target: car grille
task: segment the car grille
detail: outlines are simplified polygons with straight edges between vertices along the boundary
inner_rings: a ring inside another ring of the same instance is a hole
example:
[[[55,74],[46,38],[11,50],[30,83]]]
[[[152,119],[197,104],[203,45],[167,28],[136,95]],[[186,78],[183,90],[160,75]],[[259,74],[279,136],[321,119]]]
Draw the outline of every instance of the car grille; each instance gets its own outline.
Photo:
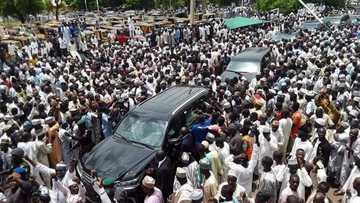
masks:
[[[86,198],[89,202],[93,203],[97,203],[101,202],[101,200],[100,198],[94,190],[92,185],[93,181],[93,178],[85,171],[80,163],[78,164],[77,165],[77,170],[78,174],[81,179],[82,182],[86,189]],[[126,199],[120,199],[119,202],[122,203],[135,203],[137,202],[135,197],[126,197]],[[136,194],[132,194],[135,195],[136,197]]]
[[[88,201],[96,203],[99,202],[101,202],[99,197],[95,191],[94,190],[92,185],[93,181],[93,179],[83,168],[80,162],[78,165],[77,163],[77,168],[78,174],[81,179],[82,182],[86,189],[86,197]]]

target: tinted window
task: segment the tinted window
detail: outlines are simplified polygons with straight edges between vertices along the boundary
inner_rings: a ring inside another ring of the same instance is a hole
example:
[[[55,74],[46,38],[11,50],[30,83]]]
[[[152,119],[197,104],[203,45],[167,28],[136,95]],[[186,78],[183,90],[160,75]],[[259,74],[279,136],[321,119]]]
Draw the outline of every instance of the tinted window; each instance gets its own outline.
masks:
[[[168,133],[168,138],[174,138],[178,137],[180,129],[185,125],[184,114],[185,113],[182,112],[178,113],[173,117],[169,126]]]

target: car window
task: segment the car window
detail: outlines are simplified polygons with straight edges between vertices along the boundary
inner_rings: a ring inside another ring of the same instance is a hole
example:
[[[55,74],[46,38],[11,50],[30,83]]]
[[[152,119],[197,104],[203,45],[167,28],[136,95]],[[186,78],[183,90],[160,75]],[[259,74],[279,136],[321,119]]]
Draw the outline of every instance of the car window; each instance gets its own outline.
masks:
[[[186,128],[187,126],[189,130],[190,129],[192,125],[193,125],[198,117],[199,113],[198,114],[199,109],[201,109],[208,105],[210,105],[206,102],[208,99],[208,95],[205,95],[191,105],[191,108],[184,113],[185,114],[186,122]]]
[[[195,109],[187,112],[186,113],[186,125],[190,130],[190,128],[194,123],[198,115],[198,113],[196,113]]]
[[[160,147],[164,138],[167,122],[162,120],[157,120],[153,118],[150,118],[133,114],[130,114],[121,122],[116,131],[116,135],[122,136],[128,140],[138,142],[155,147]]]
[[[200,106],[205,105],[204,102],[204,98],[206,101],[207,95],[206,95],[201,98],[195,101],[186,109],[182,111],[177,113],[170,122],[167,134],[168,139],[175,138],[179,137],[179,132],[182,127],[186,127],[191,130],[191,127],[194,123],[198,115],[197,111]]]
[[[171,121],[168,130],[168,137],[169,139],[178,137],[181,127],[185,126],[185,117],[184,112],[180,112],[176,114]]]

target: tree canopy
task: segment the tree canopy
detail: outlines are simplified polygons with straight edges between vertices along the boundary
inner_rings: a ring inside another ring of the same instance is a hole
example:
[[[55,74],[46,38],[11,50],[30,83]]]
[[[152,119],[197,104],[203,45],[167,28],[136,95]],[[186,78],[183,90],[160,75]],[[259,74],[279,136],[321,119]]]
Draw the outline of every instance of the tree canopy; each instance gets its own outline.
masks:
[[[301,6],[298,0],[256,0],[256,8],[262,11],[267,11],[278,8],[283,12],[288,13],[294,11],[300,7]],[[325,5],[330,6],[337,7],[337,8],[346,6],[346,0],[321,0],[323,1],[315,0],[302,0],[306,3],[321,3]]]
[[[0,0],[0,14],[4,16],[9,16],[14,17],[18,19],[23,22],[27,19],[28,15],[35,15],[39,13],[43,10],[45,9],[45,5],[46,5],[44,0]]]
[[[46,9],[50,10],[52,7],[50,1],[52,0],[0,0],[0,15],[5,16],[9,16],[17,18],[23,22],[26,20],[29,14],[35,15]],[[143,9],[179,7],[182,6],[189,6],[190,0],[98,0],[100,7],[117,7],[121,6],[130,9]],[[266,11],[278,8],[283,12],[287,13],[295,10],[300,7],[298,0],[256,0],[256,8],[262,11]],[[95,10],[97,7],[97,0],[63,0],[67,7],[79,10]],[[195,0],[199,3],[209,4],[210,3],[222,6],[230,5],[234,3],[238,4],[242,1],[236,0]],[[346,0],[321,0],[324,4],[336,7],[344,7]],[[318,0],[303,0],[307,3],[318,3]]]
[[[279,8],[281,12],[283,12],[287,13],[295,10],[299,7],[300,3],[299,4],[298,0],[257,0],[256,3],[256,8],[262,11],[268,11],[270,10]]]

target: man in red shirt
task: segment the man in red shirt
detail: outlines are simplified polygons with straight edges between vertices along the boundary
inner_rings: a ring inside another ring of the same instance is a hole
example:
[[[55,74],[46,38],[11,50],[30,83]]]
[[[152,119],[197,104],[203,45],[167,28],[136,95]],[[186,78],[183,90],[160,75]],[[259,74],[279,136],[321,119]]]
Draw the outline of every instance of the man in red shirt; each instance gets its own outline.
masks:
[[[293,144],[295,139],[297,136],[299,130],[301,126],[301,122],[302,116],[300,112],[299,111],[299,103],[295,102],[292,106],[292,119],[293,123],[290,135],[290,141],[289,139],[288,149],[292,149]]]

